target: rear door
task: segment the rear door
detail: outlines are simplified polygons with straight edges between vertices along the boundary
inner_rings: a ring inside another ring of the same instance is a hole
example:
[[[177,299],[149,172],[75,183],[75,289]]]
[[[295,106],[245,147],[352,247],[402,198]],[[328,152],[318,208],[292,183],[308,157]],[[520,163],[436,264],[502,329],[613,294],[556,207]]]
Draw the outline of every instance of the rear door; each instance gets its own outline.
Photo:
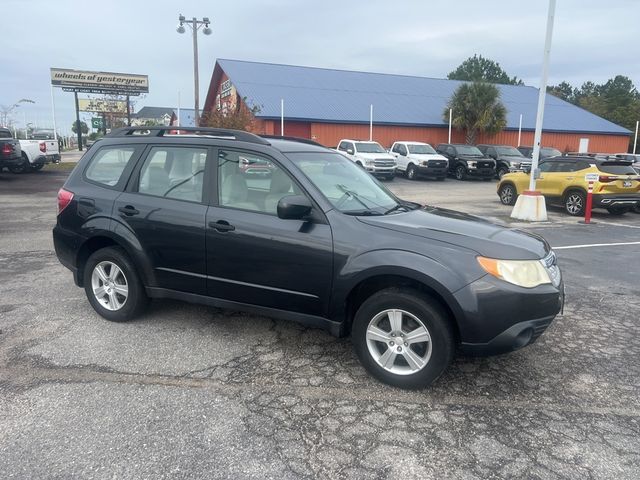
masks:
[[[277,217],[277,203],[285,195],[306,194],[289,173],[275,160],[260,153],[222,147],[217,153],[215,165],[216,191],[207,215],[207,291],[210,296],[242,303],[316,315],[326,315],[333,275],[333,245],[331,229],[322,216],[322,221],[284,220]],[[269,177],[256,177],[243,172],[239,167],[240,157],[263,158],[274,167]]]
[[[115,228],[121,228],[125,235],[130,233],[139,243],[139,247],[150,262],[158,287],[198,294],[206,294],[205,222],[209,189],[204,187],[209,179],[208,157],[209,149],[204,146],[155,145],[147,148],[126,190],[115,200],[114,217],[120,224]]]

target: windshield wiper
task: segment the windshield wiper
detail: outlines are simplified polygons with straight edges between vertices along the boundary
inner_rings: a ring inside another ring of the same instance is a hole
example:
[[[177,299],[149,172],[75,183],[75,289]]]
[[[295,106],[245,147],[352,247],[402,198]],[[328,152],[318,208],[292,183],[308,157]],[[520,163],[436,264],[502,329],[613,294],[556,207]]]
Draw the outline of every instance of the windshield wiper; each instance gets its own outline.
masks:
[[[345,215],[360,216],[379,216],[384,215],[381,213],[376,211],[370,210],[366,209],[368,210],[359,210],[343,211],[342,213],[347,214]]]
[[[363,201],[357,193],[351,190],[350,190],[345,186],[341,184],[336,184],[336,188],[337,187],[346,195],[351,198],[352,198],[362,205],[365,209],[370,209],[371,207]],[[338,203],[343,203],[339,201],[338,201]]]
[[[411,211],[412,209],[407,205],[403,203],[398,203],[398,204],[383,213],[386,215],[392,213],[401,209],[405,209],[405,211]]]

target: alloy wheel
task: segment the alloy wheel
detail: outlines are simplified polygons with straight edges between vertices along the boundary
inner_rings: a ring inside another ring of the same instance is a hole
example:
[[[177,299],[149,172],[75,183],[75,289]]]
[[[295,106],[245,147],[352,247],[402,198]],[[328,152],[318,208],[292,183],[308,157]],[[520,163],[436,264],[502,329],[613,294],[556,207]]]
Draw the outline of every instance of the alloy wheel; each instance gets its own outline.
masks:
[[[121,268],[111,261],[102,261],[94,267],[91,277],[91,284],[93,293],[97,301],[106,309],[112,311],[120,310],[125,304],[129,295],[129,288],[127,280]]]
[[[501,188],[500,195],[501,202],[505,205],[511,205],[514,195],[513,187],[509,186],[511,185],[507,185]]]
[[[430,333],[424,323],[416,316],[406,311],[397,309],[387,309],[375,315],[368,325],[366,332],[366,341],[369,353],[376,363],[385,370],[397,375],[410,375],[422,370],[429,362],[432,351],[432,342]]]
[[[581,196],[575,193],[568,196],[566,202],[566,211],[572,215],[578,215],[581,211],[583,207],[583,201]]]

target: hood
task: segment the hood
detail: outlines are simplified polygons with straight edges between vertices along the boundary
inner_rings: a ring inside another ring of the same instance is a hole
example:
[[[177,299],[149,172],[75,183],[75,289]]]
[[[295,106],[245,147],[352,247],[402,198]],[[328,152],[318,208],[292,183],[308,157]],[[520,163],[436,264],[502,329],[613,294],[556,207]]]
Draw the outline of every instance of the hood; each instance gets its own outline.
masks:
[[[537,235],[524,231],[502,227],[480,218],[456,211],[428,206],[408,212],[383,216],[358,217],[358,220],[371,226],[393,230],[458,246],[474,251],[483,256],[500,259],[534,260],[543,258],[551,248],[546,241]]]
[[[356,152],[355,156],[366,159],[383,159],[396,160],[394,156],[389,153],[385,152],[381,153],[364,153]]]
[[[410,153],[407,158],[410,158],[415,159],[420,161],[433,160],[443,160],[447,161],[448,159],[442,155],[440,154],[418,154]]]

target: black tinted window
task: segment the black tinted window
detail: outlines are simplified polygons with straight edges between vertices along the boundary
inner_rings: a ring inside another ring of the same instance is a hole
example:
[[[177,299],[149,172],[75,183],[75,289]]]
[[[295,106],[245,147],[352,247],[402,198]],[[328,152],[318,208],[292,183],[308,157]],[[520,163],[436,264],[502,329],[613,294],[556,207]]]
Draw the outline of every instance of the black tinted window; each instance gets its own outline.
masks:
[[[6,130],[0,130],[0,138],[12,138],[10,131]]]
[[[629,162],[605,162],[597,164],[597,166],[600,171],[606,173],[621,175],[635,175],[636,172]]]

